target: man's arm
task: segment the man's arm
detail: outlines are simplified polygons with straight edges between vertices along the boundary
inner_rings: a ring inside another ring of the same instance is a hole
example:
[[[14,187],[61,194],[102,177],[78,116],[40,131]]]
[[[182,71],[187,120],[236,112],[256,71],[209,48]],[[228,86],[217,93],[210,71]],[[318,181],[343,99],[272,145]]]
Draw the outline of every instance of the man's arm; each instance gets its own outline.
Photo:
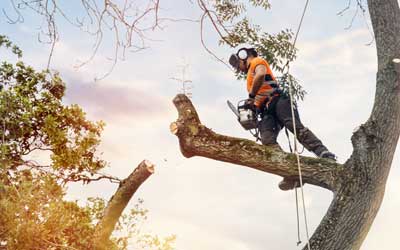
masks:
[[[264,65],[257,65],[255,69],[255,76],[254,76],[252,88],[249,94],[249,96],[256,96],[263,83],[265,80],[265,76],[267,72],[266,66]]]

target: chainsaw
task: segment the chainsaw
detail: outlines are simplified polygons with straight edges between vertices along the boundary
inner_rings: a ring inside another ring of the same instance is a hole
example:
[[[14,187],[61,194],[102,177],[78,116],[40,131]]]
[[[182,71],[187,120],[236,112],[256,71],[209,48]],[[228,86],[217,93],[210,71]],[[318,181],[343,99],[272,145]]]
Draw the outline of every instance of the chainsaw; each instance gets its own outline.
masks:
[[[248,107],[245,103],[246,100],[239,101],[237,107],[235,107],[228,99],[227,103],[229,107],[233,112],[236,116],[238,120],[242,127],[246,130],[257,129],[258,119],[256,112],[252,109]]]

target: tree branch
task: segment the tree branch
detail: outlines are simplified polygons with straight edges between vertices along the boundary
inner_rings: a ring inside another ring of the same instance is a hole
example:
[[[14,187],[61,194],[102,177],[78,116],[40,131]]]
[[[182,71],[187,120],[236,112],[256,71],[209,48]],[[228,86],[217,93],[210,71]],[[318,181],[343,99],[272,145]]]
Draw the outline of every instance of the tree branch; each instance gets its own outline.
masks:
[[[144,159],[139,165],[126,179],[121,182],[119,187],[108,203],[107,207],[106,207],[102,218],[96,226],[96,234],[94,238],[94,245],[96,250],[105,250],[110,236],[123,211],[127,205],[133,195],[139,187],[150,175],[154,173],[154,165],[148,161]]]
[[[177,121],[171,124],[171,132],[178,135],[181,151],[185,157],[199,156],[249,167],[255,169],[284,177],[298,179],[298,170],[295,155],[286,153],[275,147],[261,145],[249,140],[236,138],[217,134],[201,124],[200,120],[194,107],[187,96],[180,94],[175,97],[173,101],[179,113],[179,117]],[[337,182],[341,179],[339,178],[344,166],[328,160],[308,157],[301,157],[303,179],[305,183],[316,185],[330,190],[335,191],[337,187]]]

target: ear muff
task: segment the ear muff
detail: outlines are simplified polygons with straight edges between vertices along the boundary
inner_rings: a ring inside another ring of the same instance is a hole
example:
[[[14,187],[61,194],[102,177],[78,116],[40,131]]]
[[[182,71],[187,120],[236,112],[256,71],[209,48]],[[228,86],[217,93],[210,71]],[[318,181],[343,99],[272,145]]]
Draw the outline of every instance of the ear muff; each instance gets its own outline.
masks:
[[[240,60],[238,56],[236,54],[232,54],[229,59],[229,62],[231,66],[237,70],[239,69],[239,60]]]
[[[237,54],[238,58],[242,60],[246,60],[248,57],[248,53],[246,48],[242,48],[238,50]]]

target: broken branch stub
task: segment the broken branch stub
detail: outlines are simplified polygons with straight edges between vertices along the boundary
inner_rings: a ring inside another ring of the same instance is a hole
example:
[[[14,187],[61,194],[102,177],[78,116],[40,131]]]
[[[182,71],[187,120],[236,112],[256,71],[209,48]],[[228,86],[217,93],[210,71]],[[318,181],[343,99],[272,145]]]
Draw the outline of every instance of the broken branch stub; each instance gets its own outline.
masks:
[[[96,230],[94,239],[93,244],[95,250],[107,250],[107,243],[111,234],[123,211],[128,204],[134,194],[140,186],[148,177],[154,173],[154,164],[147,160],[143,160],[133,172],[125,179],[121,182],[117,190],[108,202],[107,206],[104,211],[103,216],[96,226]]]

